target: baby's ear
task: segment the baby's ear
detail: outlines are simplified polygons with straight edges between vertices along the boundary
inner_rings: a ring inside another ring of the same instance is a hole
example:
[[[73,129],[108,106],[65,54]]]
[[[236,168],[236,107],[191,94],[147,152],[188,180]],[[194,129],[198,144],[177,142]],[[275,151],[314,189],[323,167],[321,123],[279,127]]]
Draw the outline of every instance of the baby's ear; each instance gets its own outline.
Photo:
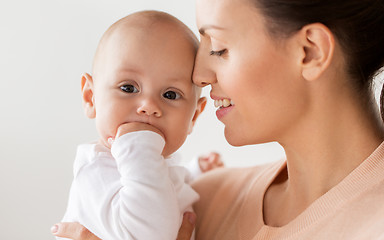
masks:
[[[192,124],[190,125],[190,129],[189,129],[188,133],[189,135],[192,131],[193,127],[194,126],[196,121],[200,114],[204,111],[207,101],[206,97],[202,97],[198,100],[196,108],[194,115],[192,119]]]
[[[92,76],[87,73],[83,73],[81,79],[81,86],[83,107],[86,115],[89,118],[95,118],[96,114],[95,106],[94,101],[94,89],[93,80]]]

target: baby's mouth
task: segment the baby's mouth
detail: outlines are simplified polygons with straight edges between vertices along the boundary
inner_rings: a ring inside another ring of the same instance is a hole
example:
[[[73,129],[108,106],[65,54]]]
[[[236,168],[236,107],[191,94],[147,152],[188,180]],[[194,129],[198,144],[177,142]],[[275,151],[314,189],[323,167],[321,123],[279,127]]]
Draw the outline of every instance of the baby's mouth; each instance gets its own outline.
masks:
[[[219,100],[214,100],[214,106],[221,109],[222,108],[231,107],[229,106],[234,106],[234,102],[232,100],[228,99],[217,99]]]

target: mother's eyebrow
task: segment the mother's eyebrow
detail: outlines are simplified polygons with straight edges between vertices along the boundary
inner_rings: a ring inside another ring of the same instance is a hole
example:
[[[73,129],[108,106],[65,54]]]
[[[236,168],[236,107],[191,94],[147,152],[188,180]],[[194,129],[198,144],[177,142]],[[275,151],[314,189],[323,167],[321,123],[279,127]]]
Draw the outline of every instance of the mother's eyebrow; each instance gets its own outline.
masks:
[[[207,29],[223,30],[226,29],[215,25],[205,25],[199,29],[199,33],[203,36],[205,36],[205,33]]]

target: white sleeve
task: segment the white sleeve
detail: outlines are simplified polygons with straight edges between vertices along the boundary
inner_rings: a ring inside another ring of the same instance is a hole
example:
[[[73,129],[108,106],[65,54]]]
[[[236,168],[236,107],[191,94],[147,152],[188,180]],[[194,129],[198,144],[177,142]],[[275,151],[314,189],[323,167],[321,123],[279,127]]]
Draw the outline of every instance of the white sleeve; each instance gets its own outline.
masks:
[[[202,172],[199,164],[198,157],[196,157],[192,159],[185,167],[189,172],[190,174],[190,178],[186,181],[189,183],[193,182],[195,180],[202,175]]]
[[[97,182],[100,185],[90,186],[89,182],[84,184],[80,183],[77,187],[81,200],[83,208],[79,209],[81,217],[81,223],[100,238],[118,240],[137,239],[141,240],[152,239],[176,239],[180,224],[180,213],[177,196],[172,182],[169,176],[167,164],[161,155],[165,142],[161,136],[151,131],[142,131],[126,134],[118,138],[112,145],[111,152],[116,162],[120,177],[116,183],[108,180],[108,176],[94,176],[103,179]],[[88,179],[92,176],[84,176]]]

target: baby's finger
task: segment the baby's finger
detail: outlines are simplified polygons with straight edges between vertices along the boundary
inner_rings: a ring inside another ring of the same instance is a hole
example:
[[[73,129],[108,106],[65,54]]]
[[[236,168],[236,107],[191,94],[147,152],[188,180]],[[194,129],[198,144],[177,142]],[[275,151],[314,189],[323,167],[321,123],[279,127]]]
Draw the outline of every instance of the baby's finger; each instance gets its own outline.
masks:
[[[139,122],[128,122],[130,123],[125,123],[119,126],[115,137],[116,139],[121,136],[128,133],[138,131],[146,131],[144,130],[152,131],[160,135],[164,138],[164,134],[158,128],[153,125],[147,123]]]
[[[101,239],[97,237],[91,232],[86,228],[80,224],[76,222],[63,222],[61,223],[55,224],[51,229],[52,234],[58,237],[62,237],[71,239],[76,240],[101,240]]]
[[[210,164],[217,167],[221,167],[224,166],[224,163],[222,162],[220,154],[216,153],[217,152],[214,152],[210,153],[208,160]]]
[[[115,140],[111,137],[110,136],[107,140],[108,143],[108,147],[111,148],[114,141]]]
[[[178,233],[177,240],[190,240],[195,226],[196,216],[194,213],[190,212],[186,212],[183,216],[183,221]]]

